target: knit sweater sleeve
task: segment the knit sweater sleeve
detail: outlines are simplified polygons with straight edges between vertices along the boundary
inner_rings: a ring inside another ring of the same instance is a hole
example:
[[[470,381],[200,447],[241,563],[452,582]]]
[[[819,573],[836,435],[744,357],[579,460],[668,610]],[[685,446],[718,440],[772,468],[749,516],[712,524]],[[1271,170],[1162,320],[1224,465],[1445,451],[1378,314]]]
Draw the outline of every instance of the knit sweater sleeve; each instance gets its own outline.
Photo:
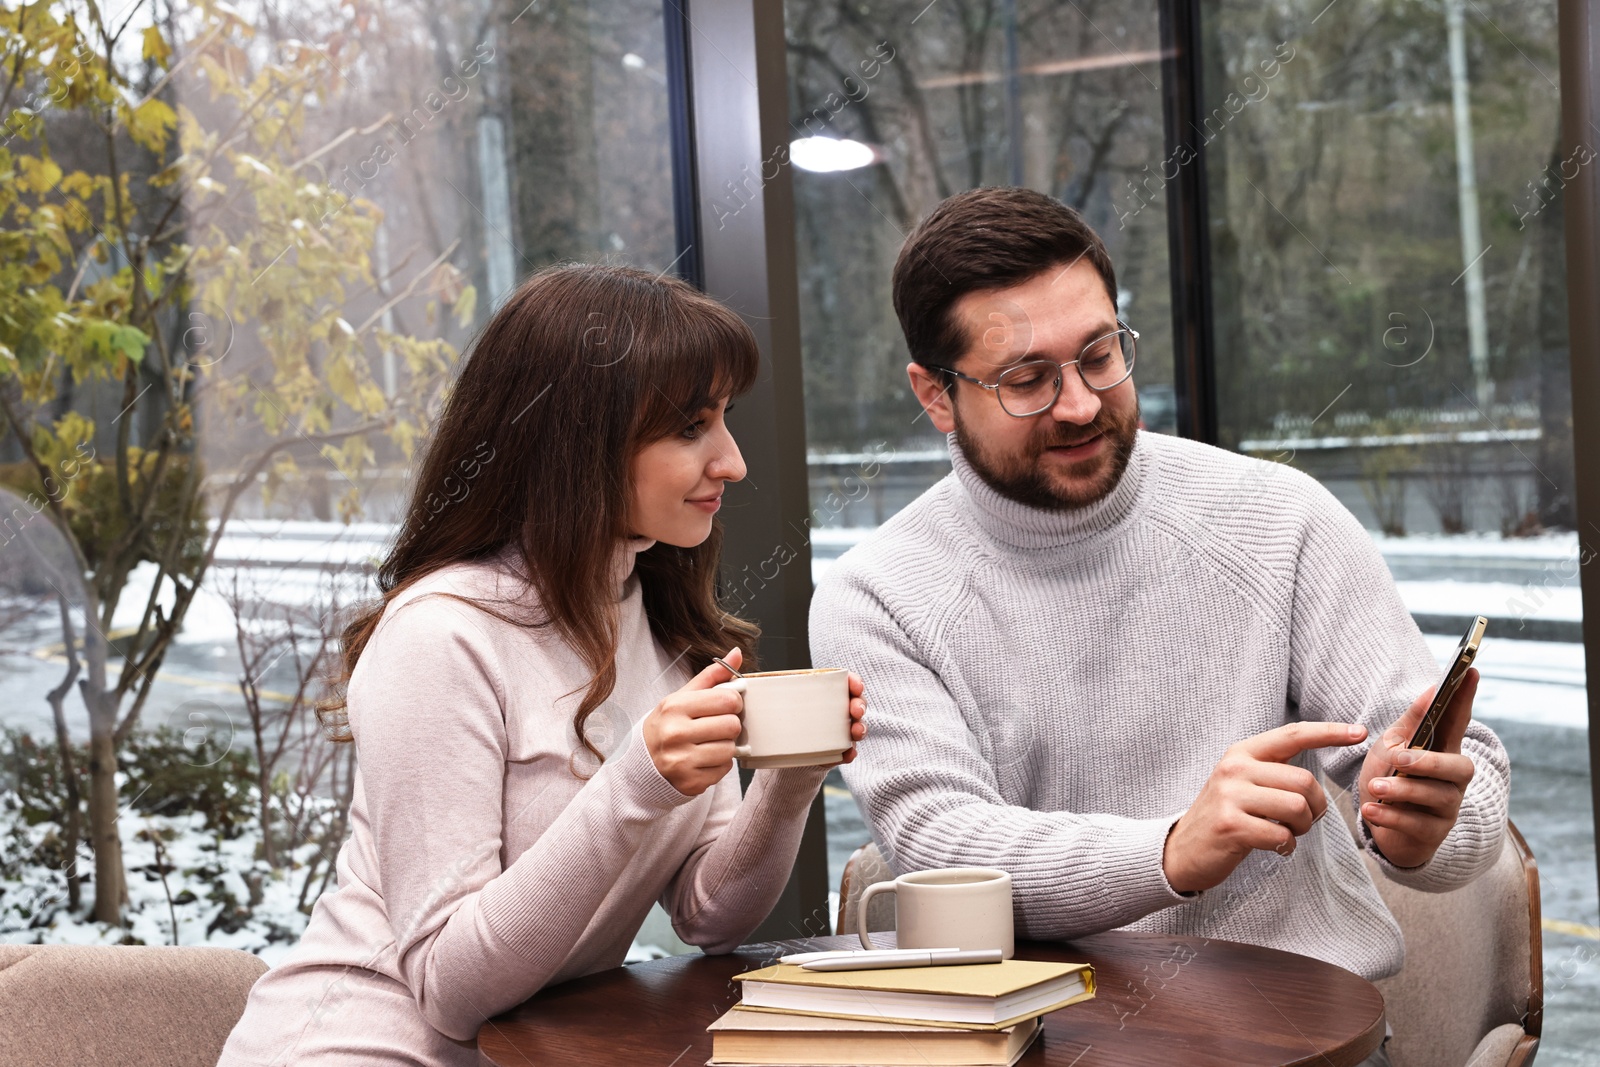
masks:
[[[1289,697],[1303,720],[1353,721],[1368,727],[1368,739],[1358,746],[1317,750],[1313,758],[1356,808],[1359,839],[1391,881],[1424,891],[1445,892],[1467,883],[1488,869],[1498,856],[1509,803],[1509,759],[1503,744],[1489,727],[1475,719],[1469,726],[1460,750],[1473,761],[1476,773],[1466,789],[1457,822],[1429,862],[1413,869],[1396,867],[1378,850],[1359,812],[1358,782],[1364,757],[1383,732],[1392,727],[1418,695],[1439,681],[1440,670],[1402,600],[1380,552],[1360,523],[1321,486],[1309,485],[1311,505],[1295,572],[1291,618]]]
[[[742,943],[768,915],[787,884],[812,802],[827,772],[826,766],[757,770],[741,801],[738,772],[731,772],[717,784],[713,807],[691,852],[665,890],[660,902],[670,915],[677,936],[711,954],[728,953]]]
[[[890,865],[898,872],[953,866],[990,866],[1010,872],[1018,937],[1064,939],[1118,927],[1185,900],[1168,883],[1161,866],[1166,836],[1181,811],[1144,819],[1089,812],[1036,811],[1003,798],[994,768],[932,656],[926,654],[859,567],[837,566],[815,592],[809,618],[813,661],[850,664],[861,674],[871,695],[870,733],[842,772]]]
[[[484,1020],[532,996],[556,973],[660,816],[691,799],[660,775],[636,727],[624,748],[607,761],[531,847],[502,869],[503,786],[508,750],[497,656],[470,607],[442,597],[425,597],[401,606],[385,619],[365,649],[348,693],[351,724],[376,849],[381,886],[399,969],[427,1022],[451,1038],[471,1041]],[[538,657],[519,663],[519,672],[538,672]]]

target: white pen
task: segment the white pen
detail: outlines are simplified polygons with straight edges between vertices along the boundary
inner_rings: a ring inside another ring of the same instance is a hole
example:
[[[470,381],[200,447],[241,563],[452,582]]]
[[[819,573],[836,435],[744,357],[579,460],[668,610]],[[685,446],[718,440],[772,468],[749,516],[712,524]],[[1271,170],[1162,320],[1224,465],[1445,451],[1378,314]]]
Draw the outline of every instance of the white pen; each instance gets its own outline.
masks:
[[[901,953],[952,952],[959,950],[954,947],[931,949],[842,949],[817,951],[787,955],[777,958],[779,963],[800,965],[817,960],[841,958],[853,958],[868,954],[879,956]]]
[[[884,952],[865,952],[856,955],[815,960],[801,965],[803,969],[818,971],[838,971],[971,964],[993,964],[1001,962],[1002,954],[1000,949],[982,949],[978,950],[927,950]]]

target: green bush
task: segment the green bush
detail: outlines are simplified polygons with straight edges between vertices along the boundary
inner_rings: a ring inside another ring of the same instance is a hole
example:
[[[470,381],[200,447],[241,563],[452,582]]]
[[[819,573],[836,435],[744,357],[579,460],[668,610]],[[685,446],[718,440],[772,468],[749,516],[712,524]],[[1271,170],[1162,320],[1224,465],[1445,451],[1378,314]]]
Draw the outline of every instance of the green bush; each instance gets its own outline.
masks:
[[[254,760],[248,752],[222,750],[208,737],[199,746],[186,745],[180,733],[165,727],[133,733],[118,753],[119,793],[122,803],[141,813],[166,816],[202,815],[206,829],[228,839],[236,838],[255,819]],[[65,826],[68,796],[56,743],[41,742],[21,731],[7,730],[0,741],[0,792],[15,819],[30,827],[47,821]],[[73,745],[80,797],[88,796],[88,746]]]
[[[128,867],[129,879],[161,884],[154,908],[164,932],[168,906],[181,909],[192,938],[197,904],[207,937],[219,931],[233,935],[248,926],[268,943],[295,940],[301,930],[275,918],[283,909],[256,914],[265,886],[304,866],[324,842],[315,835],[282,852],[288,868],[275,873],[259,857],[258,794],[253,754],[229,750],[208,737],[189,745],[181,733],[164,728],[131,734],[118,756],[118,797],[132,824],[142,823],[135,840],[162,843],[166,856]],[[65,834],[68,797],[57,746],[16,730],[0,731],[0,932],[44,931],[62,921],[83,921],[84,915],[67,913],[66,872],[74,868],[87,888],[93,877],[87,818],[83,818],[75,857],[68,849]],[[316,801],[309,826],[320,833],[339,822],[336,801]],[[87,746],[73,745],[80,797],[88,797]],[[295,886],[277,892],[301,895],[305,914],[316,895]],[[120,943],[143,943],[130,925]],[[283,818],[283,797],[274,792],[275,819]],[[173,850],[182,838],[200,849]],[[323,868],[310,868],[300,877],[314,880]]]

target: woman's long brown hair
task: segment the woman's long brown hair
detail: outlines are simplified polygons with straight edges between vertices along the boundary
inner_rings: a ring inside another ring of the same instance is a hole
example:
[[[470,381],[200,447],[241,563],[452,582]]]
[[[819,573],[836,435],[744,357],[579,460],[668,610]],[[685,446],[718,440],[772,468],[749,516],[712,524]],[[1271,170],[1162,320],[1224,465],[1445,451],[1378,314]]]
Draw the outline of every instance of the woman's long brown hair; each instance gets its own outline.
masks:
[[[505,621],[527,627],[550,627],[577,652],[593,676],[572,720],[581,746],[599,760],[604,756],[585,734],[585,722],[615,688],[618,621],[612,561],[627,530],[630,461],[641,446],[685,428],[703,408],[749,390],[758,373],[759,355],[753,334],[735,313],[681,281],[626,267],[582,265],[549,268],[527,278],[485,325],[449,394],[425,452],[395,545],[377,572],[382,600],[364,605],[342,632],[340,675],[317,711],[331,738],[350,740],[344,688],[388,604],[420,578],[451,563],[481,559],[514,543],[537,596],[538,618],[514,617],[476,600],[460,598]],[[689,549],[658,542],[635,559],[644,607],[656,640],[698,672],[736,643],[751,655],[758,628],[720,609],[715,586],[723,530],[716,521],[706,542]]]

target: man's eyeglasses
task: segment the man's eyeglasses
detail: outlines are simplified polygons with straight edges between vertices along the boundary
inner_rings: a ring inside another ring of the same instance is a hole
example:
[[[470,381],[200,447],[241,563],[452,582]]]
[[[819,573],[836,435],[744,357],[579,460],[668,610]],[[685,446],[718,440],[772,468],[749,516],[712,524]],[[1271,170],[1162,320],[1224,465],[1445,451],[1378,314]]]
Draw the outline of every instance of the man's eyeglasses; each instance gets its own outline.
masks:
[[[994,392],[1003,410],[1016,418],[1029,417],[1047,411],[1058,399],[1066,366],[1074,366],[1086,387],[1095,392],[1107,391],[1126,381],[1133,371],[1138,333],[1119,320],[1120,329],[1097,338],[1087,344],[1076,359],[1059,364],[1048,360],[1030,360],[1008,368],[992,384],[946,367],[936,368],[947,374]]]

